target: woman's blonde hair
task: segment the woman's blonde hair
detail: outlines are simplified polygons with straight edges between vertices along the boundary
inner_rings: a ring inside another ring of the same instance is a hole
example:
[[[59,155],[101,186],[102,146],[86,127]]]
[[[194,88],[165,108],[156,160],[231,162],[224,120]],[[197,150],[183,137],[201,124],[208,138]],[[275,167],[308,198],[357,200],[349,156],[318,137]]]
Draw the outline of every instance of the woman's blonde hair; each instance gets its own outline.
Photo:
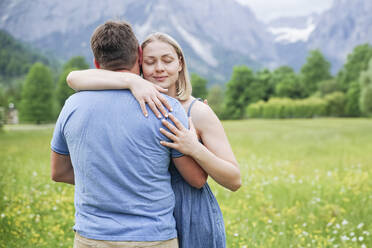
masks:
[[[190,81],[186,63],[184,55],[182,50],[180,46],[175,39],[174,39],[170,36],[166,34],[158,32],[151,34],[150,34],[143,42],[141,46],[142,50],[150,43],[154,41],[161,41],[166,43],[172,46],[175,50],[178,56],[179,61],[182,65],[182,69],[179,73],[179,76],[176,82],[177,98],[180,100],[187,100],[191,95],[192,91],[192,87]]]

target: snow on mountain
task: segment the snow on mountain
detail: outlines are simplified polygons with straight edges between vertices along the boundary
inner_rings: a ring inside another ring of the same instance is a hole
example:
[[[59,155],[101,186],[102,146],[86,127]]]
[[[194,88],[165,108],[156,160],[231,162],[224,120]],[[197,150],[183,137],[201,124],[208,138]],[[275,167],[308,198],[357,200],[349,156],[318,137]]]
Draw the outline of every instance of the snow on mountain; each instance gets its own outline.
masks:
[[[314,14],[309,16],[303,17],[291,17],[281,18],[271,21],[268,25],[268,30],[275,36],[274,41],[278,43],[293,43],[301,41],[306,42],[309,38],[311,34],[316,28],[317,15]]]

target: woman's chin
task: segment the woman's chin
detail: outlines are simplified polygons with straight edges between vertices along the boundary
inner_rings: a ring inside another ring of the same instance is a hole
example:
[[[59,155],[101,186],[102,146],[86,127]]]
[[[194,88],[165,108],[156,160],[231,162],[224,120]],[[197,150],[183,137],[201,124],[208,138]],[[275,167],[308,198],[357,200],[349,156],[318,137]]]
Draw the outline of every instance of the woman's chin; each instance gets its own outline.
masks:
[[[168,89],[170,85],[169,84],[167,81],[154,81],[153,83],[163,88]]]

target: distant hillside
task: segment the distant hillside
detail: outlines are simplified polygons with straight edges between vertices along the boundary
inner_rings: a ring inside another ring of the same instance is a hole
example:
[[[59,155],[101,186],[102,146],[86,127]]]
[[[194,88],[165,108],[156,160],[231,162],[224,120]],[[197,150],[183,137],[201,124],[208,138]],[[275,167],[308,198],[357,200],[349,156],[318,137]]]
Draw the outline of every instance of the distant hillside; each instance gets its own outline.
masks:
[[[49,58],[37,52],[29,47],[24,43],[18,41],[5,31],[0,29],[0,78],[4,79],[0,81],[7,82],[12,80],[6,80],[13,78],[22,76],[26,74],[33,63],[37,62],[41,62],[49,66],[53,66],[57,63]]]
[[[272,43],[271,34],[265,31],[265,25],[257,20],[252,11],[247,7],[242,6],[234,1],[218,0],[191,1],[175,0],[109,0],[105,1],[93,0],[86,0],[76,1],[70,0],[62,1],[52,0],[48,1],[40,0],[29,1],[23,0],[1,0],[5,3],[0,5],[0,28],[5,29],[18,39],[28,42],[38,48],[52,52],[62,59],[66,60],[73,56],[81,55],[86,57],[87,61],[93,60],[89,45],[90,37],[96,26],[109,19],[124,19],[130,22],[133,27],[140,42],[149,34],[156,31],[165,32],[173,36],[180,44],[186,54],[187,62],[190,70],[208,78],[210,83],[223,83],[229,80],[233,65],[245,64],[255,69],[259,68],[264,64],[269,64],[276,60],[276,53]]]
[[[366,43],[372,44],[372,31],[371,27],[372,23],[372,17],[371,13],[372,7],[372,1],[368,0],[355,0],[351,1],[347,0],[334,0],[332,7],[320,16],[315,29],[311,34],[308,41],[308,49],[320,49],[331,62],[334,68],[340,68],[345,61],[348,54],[353,50],[355,46]]]
[[[305,62],[309,50],[319,49],[332,64],[332,72],[337,73],[354,47],[364,43],[372,43],[372,16],[370,12],[372,5],[372,0],[335,0],[330,8],[322,13],[299,17],[283,17],[266,24],[257,19],[254,13],[249,7],[240,5],[237,1],[219,0],[190,1],[176,0],[82,0],[78,1],[36,0],[32,1],[20,0],[0,0],[0,29],[6,30],[17,39],[28,43],[37,48],[54,54],[65,61],[73,56],[82,55],[89,62],[93,60],[89,45],[89,39],[96,26],[109,19],[125,19],[131,23],[140,42],[151,32],[161,31],[172,35],[181,45],[185,53],[190,71],[209,79],[209,85],[216,83],[222,84],[229,80],[233,66],[244,64],[254,69],[268,68],[272,69],[282,65],[288,65],[298,71]]]

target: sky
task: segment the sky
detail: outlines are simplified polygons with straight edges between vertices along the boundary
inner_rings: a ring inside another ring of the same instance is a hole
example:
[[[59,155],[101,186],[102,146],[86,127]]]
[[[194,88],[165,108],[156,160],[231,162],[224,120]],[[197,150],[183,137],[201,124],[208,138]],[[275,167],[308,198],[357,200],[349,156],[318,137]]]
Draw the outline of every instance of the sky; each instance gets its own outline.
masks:
[[[257,17],[263,22],[267,22],[278,17],[287,16],[301,16],[310,14],[314,12],[320,13],[327,9],[331,7],[333,0],[235,0],[245,5],[248,5],[254,12]]]

